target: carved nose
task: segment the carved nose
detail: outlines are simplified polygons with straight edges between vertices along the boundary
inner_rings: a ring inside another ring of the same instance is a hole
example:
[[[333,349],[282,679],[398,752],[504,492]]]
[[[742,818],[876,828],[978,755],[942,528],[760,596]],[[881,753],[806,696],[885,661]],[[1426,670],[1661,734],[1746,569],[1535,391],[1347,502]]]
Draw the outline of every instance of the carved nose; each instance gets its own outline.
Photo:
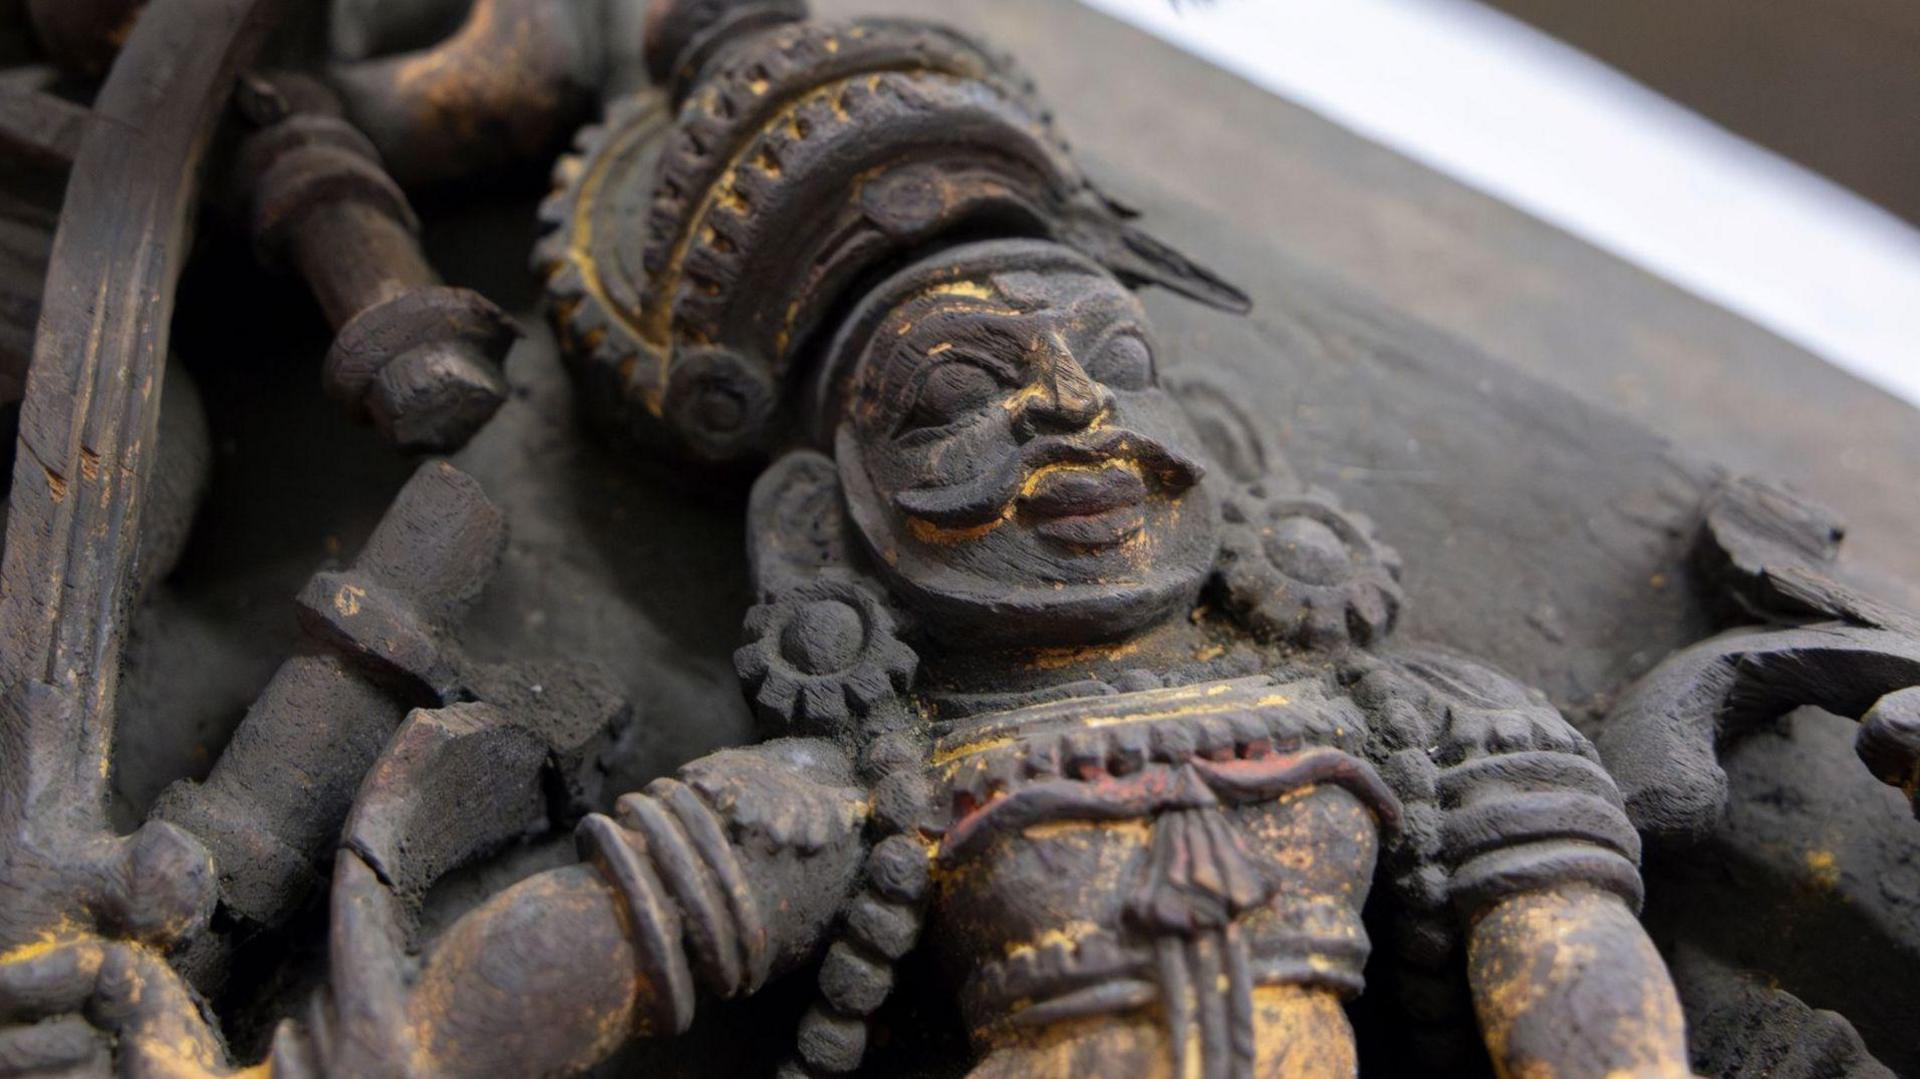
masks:
[[[1038,357],[1036,381],[1025,396],[1015,423],[1023,438],[1048,433],[1064,433],[1085,429],[1110,406],[1110,394],[1089,376],[1067,349],[1053,342],[1042,344]]]

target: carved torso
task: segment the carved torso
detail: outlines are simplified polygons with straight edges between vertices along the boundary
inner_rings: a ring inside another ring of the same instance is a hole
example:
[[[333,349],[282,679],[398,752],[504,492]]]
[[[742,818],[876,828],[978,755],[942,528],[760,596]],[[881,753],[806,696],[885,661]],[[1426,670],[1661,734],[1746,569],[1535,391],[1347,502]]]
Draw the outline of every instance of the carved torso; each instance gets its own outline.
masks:
[[[1161,1005],[1177,1044],[1227,1035],[1249,1040],[1252,987],[1280,982],[1325,987],[1346,995],[1359,991],[1369,944],[1360,921],[1380,828],[1397,820],[1398,801],[1365,758],[1366,717],[1316,680],[1287,682],[1257,677],[1064,701],[942,725],[931,763],[950,818],[938,846],[933,937],[961,977],[960,1000],[975,1034]]]

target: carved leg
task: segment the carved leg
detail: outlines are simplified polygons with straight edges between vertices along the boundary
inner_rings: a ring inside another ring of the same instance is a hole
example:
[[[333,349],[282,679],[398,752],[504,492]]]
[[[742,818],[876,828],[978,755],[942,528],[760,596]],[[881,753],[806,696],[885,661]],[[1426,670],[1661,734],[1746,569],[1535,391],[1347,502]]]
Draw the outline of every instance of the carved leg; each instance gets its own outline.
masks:
[[[1177,1067],[1167,1041],[1167,1023],[1157,1011],[1143,1011],[1131,1017],[1094,1017],[1061,1023],[1015,1037],[993,1049],[969,1079],[1015,1079],[1021,1077],[1176,1079],[1205,1074],[1198,1041],[1189,1043],[1187,1056]],[[1349,1079],[1358,1074],[1353,1035],[1337,992],[1295,985],[1257,986],[1252,992],[1255,1026],[1255,1057],[1251,1074],[1259,1079]]]
[[[1663,962],[1634,915],[1618,896],[1582,884],[1513,895],[1495,904],[1472,926],[1468,946],[1469,978],[1485,1041],[1501,1076],[1553,1075],[1558,1079],[1648,1079],[1690,1076],[1682,1011]]]

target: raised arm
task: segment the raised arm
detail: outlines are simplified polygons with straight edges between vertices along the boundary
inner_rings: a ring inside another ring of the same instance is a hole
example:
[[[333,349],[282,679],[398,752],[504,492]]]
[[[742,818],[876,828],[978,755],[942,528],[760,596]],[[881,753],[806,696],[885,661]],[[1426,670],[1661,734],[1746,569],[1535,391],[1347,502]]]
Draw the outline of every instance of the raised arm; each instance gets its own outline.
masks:
[[[455,923],[427,952],[416,979],[399,997],[405,1025],[387,1030],[404,1044],[369,1044],[368,1065],[412,1059],[422,1075],[544,1075],[587,1068],[633,1037],[677,1035],[691,1022],[699,996],[749,996],[773,976],[815,956],[859,878],[865,852],[865,792],[852,784],[846,754],[827,741],[791,739],[712,755],[619,800],[615,816],[590,815],[578,829],[582,863],[541,873],[510,887]],[[344,862],[335,886],[336,937],[368,902],[379,881]],[[334,1010],[366,1008],[377,1001],[344,999],[354,988],[334,986]]]

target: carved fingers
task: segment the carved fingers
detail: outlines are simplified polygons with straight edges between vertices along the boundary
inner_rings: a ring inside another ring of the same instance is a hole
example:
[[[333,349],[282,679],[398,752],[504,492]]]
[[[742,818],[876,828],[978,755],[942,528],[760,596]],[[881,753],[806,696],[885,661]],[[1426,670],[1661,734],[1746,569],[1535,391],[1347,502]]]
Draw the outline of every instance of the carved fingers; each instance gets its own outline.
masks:
[[[201,1013],[192,992],[159,952],[141,945],[106,940],[90,935],[64,938],[51,933],[0,956],[0,1074],[104,1074],[112,1065],[123,1076],[231,1076],[220,1041]]]
[[[103,944],[94,938],[56,943],[49,937],[12,949],[0,962],[0,1073],[12,1075],[69,1069],[81,1074],[104,1067],[109,1047],[108,1037],[79,1014],[91,996],[99,974]]]

